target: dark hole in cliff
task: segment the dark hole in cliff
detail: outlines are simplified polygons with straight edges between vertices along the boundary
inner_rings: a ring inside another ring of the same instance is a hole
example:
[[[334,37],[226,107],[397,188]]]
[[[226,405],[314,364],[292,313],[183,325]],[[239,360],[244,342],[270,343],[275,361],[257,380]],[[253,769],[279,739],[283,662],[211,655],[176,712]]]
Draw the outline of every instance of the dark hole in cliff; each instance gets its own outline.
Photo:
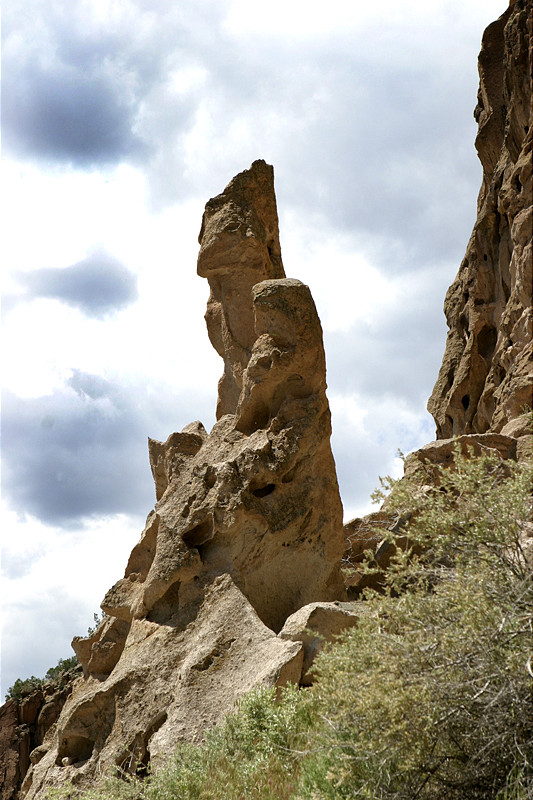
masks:
[[[450,368],[447,374],[447,385],[449,389],[453,384],[455,370],[452,366],[452,368]]]
[[[117,760],[117,765],[119,769],[119,774],[124,780],[128,780],[128,775],[134,774],[141,779],[146,777],[149,773],[150,761],[150,755],[149,744],[152,737],[164,723],[167,719],[167,713],[163,712],[146,731],[144,735],[138,735],[126,754]]]
[[[470,399],[469,395],[464,395],[461,400],[461,402],[465,410],[467,410],[470,404]]]
[[[86,761],[91,758],[94,747],[94,741],[86,737],[81,736],[71,735],[64,739],[61,746],[58,751],[58,757],[56,761],[56,765],[63,766],[63,759],[67,758],[69,764],[75,764]]]
[[[483,256],[483,260],[486,262],[488,259],[487,254],[484,254]]]
[[[522,185],[520,180],[518,176],[516,176],[515,181],[516,191],[519,195],[522,189]]]
[[[182,534],[182,538],[186,545],[190,547],[197,547],[212,538],[213,534],[213,521],[209,518]]]
[[[215,471],[212,467],[208,467],[205,474],[205,479],[204,477],[206,488],[211,489],[215,485],[216,481],[216,475]]]
[[[477,346],[478,352],[485,360],[490,361],[495,349],[497,338],[497,330],[491,326],[484,326],[479,333],[477,337]]]
[[[275,488],[276,488],[275,484],[271,483],[253,490],[253,495],[259,498],[262,498],[267,496],[274,492]]]

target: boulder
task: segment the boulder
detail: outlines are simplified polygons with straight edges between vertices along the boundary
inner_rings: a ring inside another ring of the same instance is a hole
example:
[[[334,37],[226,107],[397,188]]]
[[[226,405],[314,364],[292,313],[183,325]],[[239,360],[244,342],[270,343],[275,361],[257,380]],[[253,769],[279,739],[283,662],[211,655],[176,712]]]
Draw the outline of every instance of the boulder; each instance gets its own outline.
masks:
[[[331,642],[345,630],[356,625],[361,611],[360,604],[336,601],[327,603],[321,602],[308,604],[293,614],[288,618],[279,634],[279,639],[301,642],[303,646],[303,660],[300,684],[305,686],[312,685],[314,678],[312,667],[316,657],[326,642]]]

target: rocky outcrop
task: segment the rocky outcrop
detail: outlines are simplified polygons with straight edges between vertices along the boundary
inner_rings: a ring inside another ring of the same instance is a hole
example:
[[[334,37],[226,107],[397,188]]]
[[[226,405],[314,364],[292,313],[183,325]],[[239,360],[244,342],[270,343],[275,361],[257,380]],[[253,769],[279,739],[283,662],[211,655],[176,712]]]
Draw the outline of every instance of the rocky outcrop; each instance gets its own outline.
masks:
[[[475,116],[478,123],[476,146],[483,169],[483,179],[478,201],[477,220],[458,274],[447,294],[444,307],[449,330],[442,366],[428,406],[437,426],[437,439],[445,439],[461,434],[499,432],[510,422],[522,414],[525,406],[533,407],[532,391],[533,379],[532,239],[533,218],[532,197],[532,128],[530,35],[533,13],[531,0],[516,0],[500,18],[485,30],[479,60],[480,85]]]
[[[37,763],[40,756],[42,744],[49,731],[53,728],[80,672],[80,668],[76,667],[67,672],[62,672],[57,680],[46,681],[39,687],[30,686],[23,688],[19,696],[10,698],[0,709],[0,800],[16,800],[19,796],[20,787],[31,763]]]
[[[337,601],[328,603],[322,602],[312,603],[303,607],[288,618],[279,634],[279,639],[301,642],[303,646],[303,661],[300,680],[300,685],[305,686],[311,685],[315,678],[312,668],[316,658],[326,642],[331,642],[348,628],[356,626],[360,615],[364,610],[361,604]]]
[[[532,419],[528,409],[533,408],[533,340],[532,267],[533,253],[531,55],[529,45],[533,15],[531,0],[516,0],[484,33],[479,61],[480,84],[475,115],[479,126],[476,145],[483,168],[483,181],[479,195],[477,220],[457,277],[447,293],[444,307],[449,330],[442,366],[428,406],[437,424],[437,440],[409,455],[405,463],[405,478],[424,486],[436,485],[439,466],[452,465],[457,443],[463,453],[488,454],[519,460],[532,457]],[[345,525],[345,580],[349,597],[358,597],[364,588],[380,588],[380,574],[363,575],[359,568],[366,549],[372,552],[376,568],[386,569],[394,550],[390,534],[397,546],[403,546],[402,520],[389,515],[386,502],[380,511]]]
[[[45,787],[70,780],[76,785],[89,785],[96,775],[118,767],[142,773],[149,761],[168,755],[180,740],[195,741],[232,709],[237,699],[256,684],[280,685],[300,682],[305,649],[302,639],[276,636],[289,616],[308,603],[343,599],[345,594],[339,566],[343,550],[342,510],[329,440],[331,431],[321,327],[308,286],[284,277],[278,237],[272,168],[260,161],[234,179],[222,194],[207,203],[201,230],[198,272],[208,278],[211,290],[206,317],[210,339],[224,360],[224,375],[220,382],[216,424],[209,434],[200,422],[192,423],[163,442],[148,442],[157,501],[138,544],[132,551],[123,577],[108,591],[101,605],[106,617],[92,636],[72,642],[84,672],[23,786],[28,798],[42,797]],[[342,613],[334,626],[338,628],[351,615]]]

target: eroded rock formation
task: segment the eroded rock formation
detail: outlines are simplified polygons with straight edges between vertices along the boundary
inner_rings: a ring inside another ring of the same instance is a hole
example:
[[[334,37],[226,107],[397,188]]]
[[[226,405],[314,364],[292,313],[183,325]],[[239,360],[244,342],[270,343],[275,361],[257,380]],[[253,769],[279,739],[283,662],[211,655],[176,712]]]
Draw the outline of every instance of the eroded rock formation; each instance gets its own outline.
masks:
[[[37,688],[30,684],[23,688],[20,696],[10,698],[0,709],[0,800],[15,800],[19,795],[19,789],[31,763],[37,763],[40,757],[42,744],[48,732],[56,722],[80,672],[80,668],[76,667],[68,671],[62,672],[57,679],[47,681]]]
[[[442,367],[427,407],[437,424],[437,439],[444,439],[465,433],[508,432],[507,425],[522,414],[525,406],[532,408],[533,356],[532,263],[532,230],[533,226],[532,181],[531,26],[533,17],[532,0],[516,0],[499,19],[485,30],[479,60],[480,85],[475,116],[478,123],[476,146],[483,169],[483,179],[478,201],[477,220],[457,277],[448,291],[444,305],[449,331]]]
[[[405,463],[405,478],[430,486],[434,484],[439,466],[452,464],[457,442],[463,452],[488,453],[504,459],[532,458],[532,427],[530,411],[533,407],[533,301],[532,294],[533,246],[531,58],[530,42],[533,11],[531,0],[512,0],[507,11],[484,31],[479,62],[480,83],[475,116],[479,126],[476,145],[483,168],[483,180],[478,199],[477,218],[464,259],[446,297],[444,308],[449,328],[444,358],[428,407],[435,420],[437,440],[410,454]],[[394,532],[397,546],[402,546],[402,521],[388,513],[386,502],[379,512],[353,520],[345,526],[347,581],[348,596],[357,598],[365,587],[379,588],[380,576],[363,576],[358,568],[366,549],[373,551],[377,567],[385,570],[395,549],[382,533],[383,529]]]
[[[211,290],[206,317],[210,339],[224,360],[224,375],[220,382],[216,424],[210,433],[197,421],[162,442],[150,441],[149,452],[157,499],[140,540],[131,553],[124,576],[107,593],[101,606],[107,617],[91,637],[72,642],[84,671],[53,730],[49,734],[23,786],[28,798],[40,797],[44,787],[70,780],[79,785],[89,784],[97,773],[117,767],[142,771],[150,760],[169,754],[179,740],[195,740],[233,708],[237,698],[257,684],[279,685],[300,682],[305,649],[301,639],[276,636],[289,616],[310,602],[344,599],[340,565],[343,549],[342,510],[330,444],[330,413],[326,397],[325,362],[320,324],[308,286],[284,277],[279,243],[272,168],[260,160],[235,178],[221,195],[208,202],[201,229],[198,273],[208,278]],[[336,609],[337,624],[353,617]]]

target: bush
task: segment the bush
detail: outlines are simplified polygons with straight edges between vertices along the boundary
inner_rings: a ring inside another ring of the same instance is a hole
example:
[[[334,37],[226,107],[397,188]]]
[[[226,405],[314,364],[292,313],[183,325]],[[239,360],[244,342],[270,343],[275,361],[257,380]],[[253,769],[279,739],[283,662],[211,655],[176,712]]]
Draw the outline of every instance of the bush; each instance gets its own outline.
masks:
[[[58,664],[54,667],[52,667],[46,672],[45,679],[51,681],[59,680],[63,672],[66,672],[74,668],[79,664],[76,655],[66,659],[59,659]]]
[[[43,679],[33,676],[23,679],[17,679],[13,685],[8,690],[5,696],[6,701],[12,698],[19,700],[36,690],[42,687],[43,683]]]
[[[403,481],[396,485],[389,503],[392,510],[412,512],[411,523],[402,532],[410,543],[405,550],[398,550],[385,579],[385,595],[370,593],[359,624],[319,658],[316,694],[325,721],[314,734],[314,756],[307,760],[302,787],[304,797],[412,800],[488,800],[527,797],[526,791],[533,790],[533,715],[531,670],[533,589],[532,574],[524,556],[520,535],[531,512],[531,469],[487,458],[467,459],[456,452],[455,469],[440,471],[440,486],[424,490]]]
[[[302,702],[299,691],[294,687],[288,687],[281,692],[281,701],[276,701],[276,689],[262,688],[253,691],[241,701],[238,712],[227,717],[221,725],[208,732],[201,745],[183,744],[166,765],[142,780],[126,775],[119,779],[109,779],[100,787],[77,793],[74,787],[67,785],[58,790],[50,790],[48,800],[75,798],[82,800],[197,800],[240,800],[288,800],[292,797],[297,775],[300,748],[304,740],[304,734],[311,722],[310,707]]]

